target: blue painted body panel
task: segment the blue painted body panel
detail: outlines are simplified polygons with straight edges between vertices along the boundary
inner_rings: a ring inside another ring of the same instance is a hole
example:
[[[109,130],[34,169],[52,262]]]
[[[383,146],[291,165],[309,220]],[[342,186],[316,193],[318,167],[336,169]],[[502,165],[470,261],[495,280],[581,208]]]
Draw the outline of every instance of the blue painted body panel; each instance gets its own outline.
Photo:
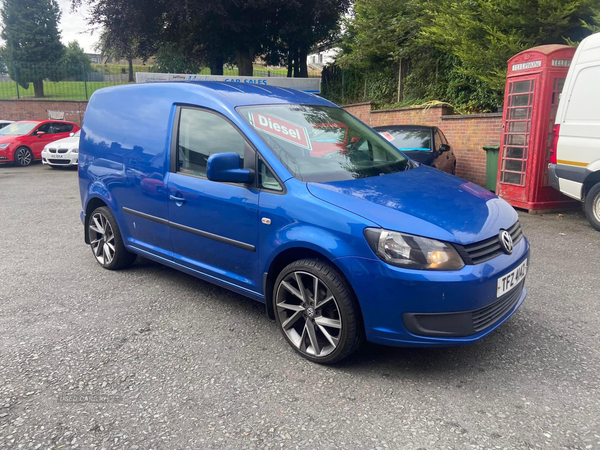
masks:
[[[169,220],[173,222],[256,246],[258,241],[258,202],[259,192],[242,186],[220,183],[172,172],[169,183],[169,193],[187,200],[182,205],[169,201]],[[193,269],[199,270],[245,288],[260,292],[262,288],[262,275],[258,270],[258,254],[201,236],[177,229],[171,229],[174,254],[174,258]]]
[[[312,194],[330,203],[370,219],[385,228],[461,244],[473,243],[498,234],[500,228],[508,228],[514,224],[518,218],[514,209],[506,202],[485,189],[459,178],[426,166],[420,166],[411,170],[383,176],[328,183],[310,184],[309,189]]]
[[[402,325],[403,312],[455,312],[471,310],[487,305],[496,299],[497,279],[519,265],[530,254],[527,239],[521,240],[511,255],[502,255],[482,264],[466,266],[455,272],[407,270],[388,265],[377,257],[366,242],[363,232],[366,227],[381,227],[464,245],[497,235],[501,228],[509,228],[518,218],[513,208],[483,188],[445,173],[423,166],[397,174],[331,183],[305,183],[295,179],[236,111],[237,106],[290,103],[335,106],[322,98],[297,91],[270,87],[224,83],[185,83],[146,84],[101,89],[93,94],[84,118],[80,140],[79,179],[84,221],[86,208],[91,199],[102,199],[114,213],[127,248],[144,256],[264,302],[263,277],[278,254],[292,248],[308,248],[328,258],[347,278],[355,292],[363,315],[367,337],[372,342],[396,345],[458,345],[477,340],[501,324],[505,318],[480,334],[463,338],[430,338],[412,335]],[[226,117],[244,134],[284,184],[286,191],[278,193],[248,188],[243,185],[213,182],[203,178],[169,172],[171,139],[178,104],[211,109]],[[242,247],[206,237],[203,232],[241,243]],[[170,195],[186,199],[182,204],[169,200]],[[272,220],[270,225],[261,224],[262,218]]]

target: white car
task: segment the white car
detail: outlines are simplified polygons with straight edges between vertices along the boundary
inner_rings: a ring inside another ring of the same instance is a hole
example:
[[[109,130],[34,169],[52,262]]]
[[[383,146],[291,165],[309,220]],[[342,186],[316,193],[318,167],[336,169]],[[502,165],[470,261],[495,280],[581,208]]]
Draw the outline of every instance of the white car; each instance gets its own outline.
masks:
[[[53,168],[58,166],[67,167],[78,166],[78,155],[80,130],[69,137],[52,142],[46,145],[42,151],[42,163]]]

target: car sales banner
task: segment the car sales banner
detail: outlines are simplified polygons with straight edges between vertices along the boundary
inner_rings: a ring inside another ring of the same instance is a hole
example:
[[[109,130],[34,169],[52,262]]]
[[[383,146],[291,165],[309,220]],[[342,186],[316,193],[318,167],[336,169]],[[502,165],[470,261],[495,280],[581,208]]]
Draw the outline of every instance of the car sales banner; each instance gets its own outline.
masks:
[[[166,73],[156,73],[136,72],[136,82],[140,83],[166,81],[216,81],[236,83],[254,84],[258,86],[274,86],[293,89],[311,93],[320,93],[321,78],[296,78],[274,77],[225,76],[213,75],[168,74]]]

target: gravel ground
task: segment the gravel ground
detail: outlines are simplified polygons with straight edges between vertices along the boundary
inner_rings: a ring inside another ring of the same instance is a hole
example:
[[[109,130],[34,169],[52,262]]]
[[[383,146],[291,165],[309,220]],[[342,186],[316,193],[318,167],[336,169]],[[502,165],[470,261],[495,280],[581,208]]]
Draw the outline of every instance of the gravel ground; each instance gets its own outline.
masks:
[[[532,245],[532,262],[527,282],[529,296],[518,313],[495,333],[473,346],[443,349],[400,349],[368,345],[341,365],[326,368],[303,360],[292,351],[258,303],[147,260],[139,260],[129,271],[109,272],[98,266],[83,239],[76,172],[36,166],[25,169],[0,166],[0,448],[121,448],[125,449],[294,448],[388,448],[425,449],[502,448],[600,448],[600,313],[600,235],[591,228],[580,213],[536,216],[521,213],[522,226]]]

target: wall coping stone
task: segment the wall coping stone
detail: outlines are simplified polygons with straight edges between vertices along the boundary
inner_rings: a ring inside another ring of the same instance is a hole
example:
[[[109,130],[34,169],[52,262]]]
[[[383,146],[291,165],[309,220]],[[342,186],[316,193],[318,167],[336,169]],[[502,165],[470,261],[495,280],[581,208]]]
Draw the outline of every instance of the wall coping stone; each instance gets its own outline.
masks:
[[[425,111],[430,109],[434,109],[443,108],[452,109],[452,107],[447,105],[432,105],[434,106],[412,107],[404,107],[392,109],[372,110],[371,113],[379,113],[396,112],[401,111],[420,110]]]
[[[363,106],[368,105],[372,105],[372,102],[363,102],[359,103],[355,103],[351,104],[341,105],[342,108],[350,107]]]
[[[441,116],[442,120],[463,120],[483,118],[491,118],[502,117],[503,113],[501,111],[496,113],[471,114],[443,115]]]

